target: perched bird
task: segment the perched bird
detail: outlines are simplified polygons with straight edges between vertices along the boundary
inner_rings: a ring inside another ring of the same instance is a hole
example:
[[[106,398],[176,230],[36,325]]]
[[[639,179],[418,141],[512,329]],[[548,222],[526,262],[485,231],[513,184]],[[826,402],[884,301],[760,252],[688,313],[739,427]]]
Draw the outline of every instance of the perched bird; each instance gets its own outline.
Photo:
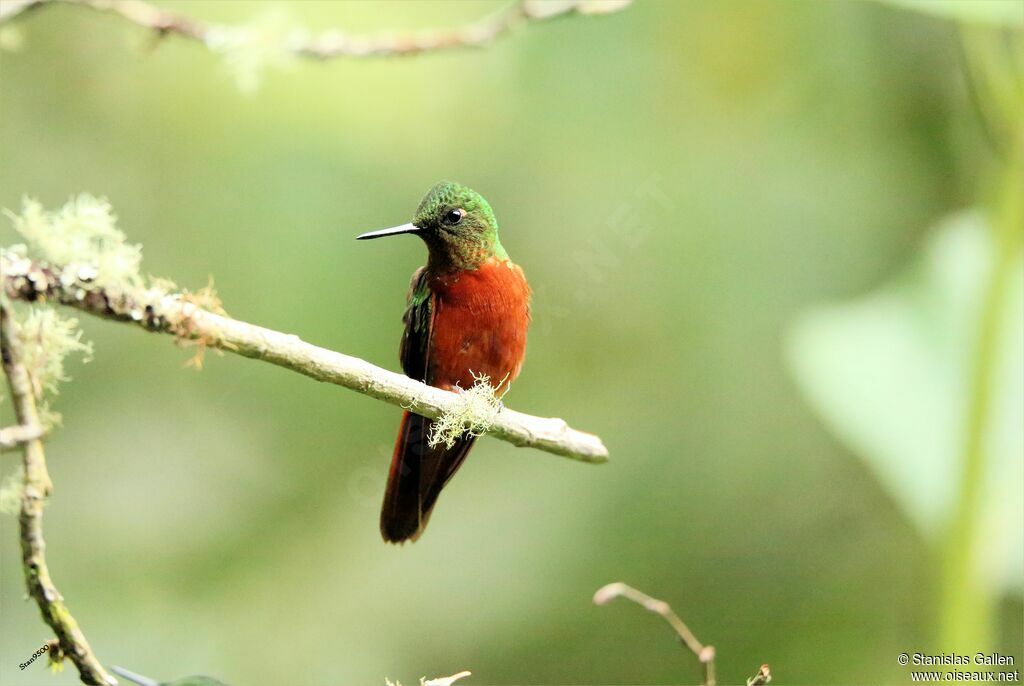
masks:
[[[452,181],[436,184],[422,200],[411,223],[358,236],[362,240],[402,234],[416,234],[427,244],[428,263],[413,274],[403,319],[405,326],[400,348],[400,361],[406,376],[453,392],[471,387],[475,375],[486,374],[503,392],[519,373],[524,359],[529,321],[530,289],[520,267],[513,263],[499,241],[497,220],[487,201],[475,191]],[[380,520],[381,533],[386,542],[415,541],[423,531],[440,492],[463,463],[476,437],[469,435],[458,438],[453,446],[429,446],[432,420],[407,411],[403,415],[393,455]]]

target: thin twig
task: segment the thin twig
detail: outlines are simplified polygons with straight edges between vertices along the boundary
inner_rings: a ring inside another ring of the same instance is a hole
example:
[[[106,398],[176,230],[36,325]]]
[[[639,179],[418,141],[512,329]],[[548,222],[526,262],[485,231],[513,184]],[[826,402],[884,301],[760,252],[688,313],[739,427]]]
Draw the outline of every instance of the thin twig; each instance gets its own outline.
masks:
[[[715,650],[712,646],[702,644],[684,622],[671,608],[668,603],[652,597],[622,582],[615,582],[600,588],[593,597],[593,602],[598,605],[603,605],[617,597],[623,597],[636,603],[645,609],[662,617],[672,627],[683,643],[697,658],[704,668],[704,686],[715,686]]]
[[[421,686],[452,686],[455,682],[472,675],[472,672],[465,670],[447,677],[439,677],[430,679],[420,678]]]
[[[593,602],[598,605],[604,605],[618,597],[623,597],[636,603],[645,609],[662,617],[674,630],[682,642],[697,658],[704,668],[704,686],[714,686],[716,681],[715,664],[715,649],[711,646],[702,644],[689,628],[667,603],[652,597],[622,582],[615,582],[600,588],[593,597]],[[768,664],[762,664],[755,675],[747,679],[746,686],[764,686],[772,682],[772,674]]]
[[[547,3],[536,0],[519,0],[492,14],[462,27],[366,36],[360,36],[337,30],[328,31],[317,37],[296,37],[283,47],[298,56],[320,60],[328,60],[341,57],[362,58],[408,55],[431,51],[480,47],[490,43],[522,23],[545,20],[575,12],[582,14],[600,14],[616,11],[630,4],[631,0],[579,0],[567,2]],[[10,0],[0,7],[0,24],[29,10],[53,4],[69,4],[112,13],[140,27],[154,31],[160,36],[174,35],[209,46],[217,44],[217,37],[225,28],[166,11],[141,0]]]
[[[52,488],[46,465],[43,442],[37,437],[22,444],[24,467],[24,479],[19,516],[23,569],[29,595],[35,599],[46,622],[55,632],[62,652],[71,659],[77,668],[84,683],[94,685],[117,684],[116,680],[107,673],[92,651],[82,631],[64,603],[61,595],[51,579],[45,557],[45,542],[43,537],[42,520],[45,501]],[[28,371],[21,362],[21,352],[12,320],[6,307],[0,304],[0,347],[2,351],[2,365],[7,378],[17,420],[27,432],[40,425],[32,381]]]
[[[4,292],[10,298],[29,302],[49,300],[107,319],[134,324],[152,332],[172,334],[179,339],[265,361],[325,382],[336,384],[408,409],[431,419],[458,409],[461,400],[458,394],[432,387],[403,375],[377,367],[361,359],[309,344],[295,336],[260,327],[202,309],[183,295],[162,296],[130,295],[100,288],[88,280],[69,280],[59,265],[46,265],[3,251],[0,261]],[[495,417],[487,433],[517,446],[534,448],[587,463],[607,462],[608,452],[599,437],[573,429],[562,419],[536,417],[504,408]]]
[[[125,679],[140,686],[161,686],[160,683],[155,680],[114,665],[109,669],[120,677]]]
[[[764,686],[768,684],[772,681],[772,676],[769,664],[762,664],[756,674],[746,680],[746,686]]]
[[[40,426],[32,426],[17,425],[0,429],[0,451],[4,451],[20,449],[23,444],[40,438],[45,435],[45,430]]]

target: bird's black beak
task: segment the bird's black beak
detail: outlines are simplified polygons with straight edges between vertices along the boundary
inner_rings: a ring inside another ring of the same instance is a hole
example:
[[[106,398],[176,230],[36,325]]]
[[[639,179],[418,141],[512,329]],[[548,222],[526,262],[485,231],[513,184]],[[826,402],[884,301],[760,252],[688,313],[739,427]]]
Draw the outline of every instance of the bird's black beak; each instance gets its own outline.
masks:
[[[418,232],[420,228],[411,223],[380,230],[364,233],[358,236],[356,240],[366,240],[389,236]]]

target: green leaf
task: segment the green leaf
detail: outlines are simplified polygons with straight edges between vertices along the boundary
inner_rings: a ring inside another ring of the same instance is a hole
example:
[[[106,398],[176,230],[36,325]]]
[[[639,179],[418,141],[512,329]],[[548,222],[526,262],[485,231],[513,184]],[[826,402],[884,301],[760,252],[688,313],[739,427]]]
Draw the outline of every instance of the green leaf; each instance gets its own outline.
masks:
[[[993,235],[980,212],[963,212],[943,222],[931,236],[920,259],[887,285],[854,302],[817,308],[805,313],[791,330],[787,352],[796,383],[823,422],[866,464],[918,528],[934,540],[946,531],[959,487],[972,355],[976,342],[982,300],[994,263]],[[1001,322],[996,381],[987,437],[987,472],[984,495],[982,561],[989,580],[997,586],[1019,588],[1024,580],[1024,495],[1020,486],[1024,478],[1024,355],[1024,270],[1018,259]]]

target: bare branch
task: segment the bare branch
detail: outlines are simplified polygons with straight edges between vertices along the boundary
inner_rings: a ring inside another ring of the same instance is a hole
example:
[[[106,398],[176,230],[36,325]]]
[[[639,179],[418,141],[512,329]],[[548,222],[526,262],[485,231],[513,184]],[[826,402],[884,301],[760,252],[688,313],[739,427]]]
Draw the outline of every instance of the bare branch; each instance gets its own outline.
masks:
[[[5,451],[18,449],[24,444],[42,437],[45,435],[45,430],[40,426],[30,426],[17,425],[0,429],[0,451]]]
[[[481,47],[509,32],[519,24],[545,20],[573,13],[586,14],[601,14],[616,11],[630,4],[631,0],[564,0],[557,2],[543,2],[539,0],[519,0],[489,16],[460,27],[368,36],[360,36],[337,30],[328,31],[316,37],[291,40],[284,48],[298,56],[320,60],[328,60],[341,57],[360,58],[406,55],[442,50]],[[112,13],[140,27],[154,31],[160,36],[174,35],[200,43],[207,47],[216,43],[216,34],[223,31],[225,27],[208,24],[164,10],[141,0],[9,0],[0,7],[0,23],[10,20],[28,10],[54,4],[69,4]]]
[[[768,664],[762,664],[755,675],[747,679],[746,686],[764,686],[768,684],[772,681],[772,675]]]
[[[161,686],[161,684],[155,680],[133,672],[115,665],[114,665],[109,669],[120,677],[140,686]]]
[[[40,0],[4,0],[4,2],[0,2],[0,23],[6,22],[23,13],[39,5]]]
[[[617,597],[623,597],[636,603],[645,609],[662,617],[672,627],[683,643],[697,658],[704,668],[704,686],[715,686],[716,681],[714,664],[715,650],[712,646],[702,644],[666,602],[654,598],[621,582],[615,582],[600,588],[595,594],[593,600],[596,605],[603,605]]]
[[[459,680],[472,675],[471,671],[465,670],[447,677],[441,677],[430,679],[421,678],[421,686],[450,686]]]
[[[660,616],[672,627],[682,642],[697,658],[704,668],[704,686],[715,686],[716,681],[715,666],[715,649],[711,646],[702,644],[683,621],[666,602],[654,598],[622,582],[615,582],[600,588],[593,597],[593,602],[598,605],[604,605],[618,597],[623,597]],[[772,675],[768,664],[762,664],[755,675],[747,679],[746,686],[764,686],[772,682]]]
[[[45,500],[53,488],[47,470],[43,444],[38,436],[22,443],[24,476],[19,518],[23,566],[28,592],[35,600],[46,622],[55,632],[62,652],[71,659],[77,668],[84,683],[100,686],[108,684],[114,685],[118,682],[107,673],[92,651],[82,631],[64,603],[61,595],[51,579],[45,557],[45,544],[42,527],[42,519]],[[26,435],[40,425],[32,381],[28,371],[21,362],[21,351],[13,328],[14,324],[7,309],[0,304],[0,347],[2,351],[2,365],[7,378],[16,416]]]
[[[4,292],[10,298],[29,302],[49,300],[107,319],[135,324],[151,332],[172,334],[179,339],[265,361],[325,382],[336,384],[405,408],[432,419],[460,409],[461,395],[426,385],[403,375],[377,367],[361,359],[309,344],[294,336],[253,325],[202,309],[189,298],[179,294],[159,296],[129,295],[98,288],[85,273],[72,281],[59,265],[46,265],[4,251],[0,259]],[[521,447],[529,447],[588,463],[607,462],[608,452],[598,436],[571,429],[563,419],[537,417],[503,408],[494,418],[486,433]]]

